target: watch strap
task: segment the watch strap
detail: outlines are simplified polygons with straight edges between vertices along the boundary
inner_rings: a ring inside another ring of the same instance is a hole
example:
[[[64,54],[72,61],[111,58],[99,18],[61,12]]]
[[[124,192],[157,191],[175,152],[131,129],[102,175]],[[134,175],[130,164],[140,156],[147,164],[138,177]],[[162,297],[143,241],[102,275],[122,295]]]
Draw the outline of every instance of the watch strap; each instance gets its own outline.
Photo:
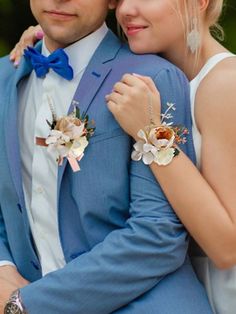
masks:
[[[18,289],[11,294],[11,295],[5,306],[4,310],[4,314],[27,314],[23,305],[20,294],[20,290]]]

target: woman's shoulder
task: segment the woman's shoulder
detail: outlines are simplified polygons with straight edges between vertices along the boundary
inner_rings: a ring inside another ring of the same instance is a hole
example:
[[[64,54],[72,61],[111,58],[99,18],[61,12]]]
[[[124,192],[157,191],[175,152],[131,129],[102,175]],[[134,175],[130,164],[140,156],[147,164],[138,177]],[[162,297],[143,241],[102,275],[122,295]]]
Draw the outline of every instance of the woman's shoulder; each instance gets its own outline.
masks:
[[[236,83],[236,55],[233,55],[226,58],[225,58],[216,64],[207,75],[202,82],[200,88],[206,92],[207,92],[207,90],[210,92],[214,91],[215,92],[220,89],[218,88],[230,88],[233,86],[236,93],[235,85]]]
[[[226,97],[226,93],[229,93],[229,95],[236,95],[236,56],[232,55],[232,57],[228,57],[222,60],[214,66],[201,83],[198,90],[198,97],[201,97],[201,94],[205,99],[207,95],[215,98],[218,96]],[[236,97],[235,100],[236,102]]]
[[[206,117],[213,117],[218,116],[218,117],[230,119],[230,116],[235,118],[236,112],[236,57],[230,57],[226,58],[217,64],[208,74],[201,83],[197,91],[196,98],[196,115],[200,118],[197,120],[202,121],[206,119]]]

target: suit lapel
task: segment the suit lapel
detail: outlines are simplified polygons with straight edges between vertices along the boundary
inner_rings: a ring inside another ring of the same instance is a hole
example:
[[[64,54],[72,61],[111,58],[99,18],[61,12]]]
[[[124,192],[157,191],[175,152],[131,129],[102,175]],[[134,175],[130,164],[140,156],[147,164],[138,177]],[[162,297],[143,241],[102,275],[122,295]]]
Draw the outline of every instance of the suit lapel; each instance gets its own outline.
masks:
[[[109,30],[104,39],[96,51],[88,65],[84,74],[76,91],[73,99],[78,103],[77,105],[81,113],[86,113],[97,94],[100,88],[108,76],[112,69],[112,63],[121,47],[121,43],[117,37]],[[60,187],[63,174],[68,160],[64,160],[63,165],[59,167],[58,172],[58,191],[60,191]],[[73,109],[73,100],[69,110],[69,114]]]
[[[6,149],[8,158],[9,166],[12,178],[19,200],[21,207],[25,206],[24,202],[24,198],[22,186],[21,166],[19,145],[18,126],[18,99],[17,86],[20,80],[31,72],[31,67],[23,60],[20,66],[16,71],[16,75],[12,78],[12,82],[8,82],[9,90],[6,91],[7,97],[6,101],[5,126],[4,125],[5,133],[5,137]]]
[[[86,113],[89,107],[106,78],[109,74],[112,69],[112,61],[116,56],[121,46],[121,43],[115,35],[109,30],[104,39],[96,51],[89,63],[74,96],[74,100],[79,102],[78,106],[80,109],[80,111]],[[73,106],[70,106],[69,112],[73,111]]]

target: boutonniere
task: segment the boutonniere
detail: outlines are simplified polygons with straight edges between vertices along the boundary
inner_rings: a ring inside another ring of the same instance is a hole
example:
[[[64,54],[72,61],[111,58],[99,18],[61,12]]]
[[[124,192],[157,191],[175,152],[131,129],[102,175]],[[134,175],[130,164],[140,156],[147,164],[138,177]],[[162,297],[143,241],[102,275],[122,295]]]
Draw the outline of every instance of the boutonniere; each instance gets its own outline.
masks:
[[[50,128],[50,133],[46,139],[36,138],[36,144],[42,146],[47,146],[48,152],[56,152],[58,165],[62,165],[64,158],[68,160],[73,171],[75,172],[80,170],[79,161],[83,158],[85,149],[88,146],[90,137],[94,134],[95,128],[95,124],[93,120],[89,121],[88,115],[84,114],[81,115],[79,108],[75,105],[78,105],[78,102],[73,101],[74,109],[68,116],[64,116],[60,118],[57,118],[54,109],[50,100],[49,101],[49,105],[52,112],[52,116],[53,118],[52,122],[46,121]]]
[[[142,160],[144,164],[149,165],[153,162],[163,166],[167,165],[171,162],[173,158],[179,154],[179,150],[177,145],[186,143],[186,136],[189,132],[186,128],[180,125],[176,126],[173,125],[173,122],[167,122],[167,120],[174,118],[170,111],[171,110],[176,110],[176,109],[173,103],[167,103],[167,109],[161,116],[161,125],[157,126],[152,123],[143,130],[139,130],[137,135],[141,139],[134,144],[134,150],[131,157],[134,161]]]

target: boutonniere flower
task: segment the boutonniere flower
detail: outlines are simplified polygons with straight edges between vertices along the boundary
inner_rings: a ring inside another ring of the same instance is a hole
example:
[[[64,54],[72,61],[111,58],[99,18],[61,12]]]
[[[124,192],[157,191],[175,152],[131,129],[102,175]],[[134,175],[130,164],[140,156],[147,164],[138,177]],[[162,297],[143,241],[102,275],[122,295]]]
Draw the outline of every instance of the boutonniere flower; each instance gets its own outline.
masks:
[[[65,157],[68,160],[73,171],[75,172],[80,170],[79,161],[83,158],[85,149],[88,146],[90,137],[94,134],[95,129],[94,125],[94,121],[89,121],[89,116],[84,114],[80,115],[80,111],[75,105],[73,112],[66,116],[57,119],[52,109],[53,120],[51,124],[47,119],[47,122],[50,127],[50,133],[46,139],[36,138],[36,145],[47,146],[48,152],[56,152],[58,157],[57,158],[58,164],[61,166]],[[52,106],[50,103],[50,108]]]
[[[171,162],[173,158],[179,154],[179,150],[177,147],[178,144],[184,144],[186,141],[186,135],[188,134],[188,130],[184,127],[180,126],[173,126],[171,121],[168,123],[164,120],[168,120],[174,117],[168,112],[171,110],[175,110],[174,104],[170,103],[167,103],[167,108],[166,112],[162,115],[161,124],[160,126],[150,125],[145,128],[145,130],[139,130],[138,134],[137,134],[140,140],[134,144],[134,150],[132,153],[131,158],[135,161],[143,160],[144,164],[149,165],[153,162],[163,166],[167,165]]]

